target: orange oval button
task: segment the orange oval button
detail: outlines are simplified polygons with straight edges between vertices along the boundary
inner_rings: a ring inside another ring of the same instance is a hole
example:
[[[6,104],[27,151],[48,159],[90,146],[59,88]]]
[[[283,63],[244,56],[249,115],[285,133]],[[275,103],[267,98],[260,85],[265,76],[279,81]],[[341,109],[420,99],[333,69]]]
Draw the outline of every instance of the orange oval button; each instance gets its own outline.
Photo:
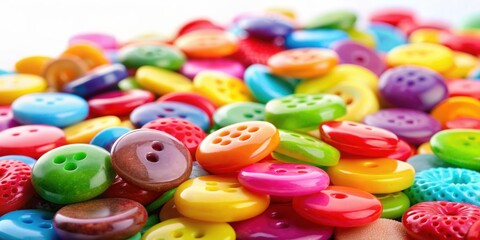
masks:
[[[325,74],[332,70],[338,64],[338,55],[333,51],[328,49],[310,48],[303,48],[301,49],[293,49],[280,52],[270,57],[267,63],[273,73],[282,76],[298,78],[311,78],[320,76]]]

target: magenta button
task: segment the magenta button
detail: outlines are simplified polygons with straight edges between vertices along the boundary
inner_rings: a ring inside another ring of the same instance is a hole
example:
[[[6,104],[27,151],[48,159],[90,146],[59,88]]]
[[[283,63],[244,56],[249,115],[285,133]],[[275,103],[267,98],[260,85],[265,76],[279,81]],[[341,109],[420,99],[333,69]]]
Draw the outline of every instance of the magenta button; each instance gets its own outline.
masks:
[[[191,79],[192,79],[200,72],[206,70],[219,71],[238,78],[243,79],[244,70],[245,70],[244,66],[239,62],[234,60],[228,59],[188,59],[179,72],[183,73],[182,74]]]

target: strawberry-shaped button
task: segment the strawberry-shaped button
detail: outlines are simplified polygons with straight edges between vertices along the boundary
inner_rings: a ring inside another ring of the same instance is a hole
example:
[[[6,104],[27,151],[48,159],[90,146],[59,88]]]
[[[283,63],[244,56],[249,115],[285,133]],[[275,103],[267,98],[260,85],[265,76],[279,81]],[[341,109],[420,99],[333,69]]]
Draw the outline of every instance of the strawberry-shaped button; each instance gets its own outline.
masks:
[[[0,216],[11,211],[17,210],[24,206],[30,199],[34,195],[34,190],[31,184],[30,180],[31,172],[31,168],[26,164],[20,161],[16,160],[7,160],[3,161],[0,161]]]

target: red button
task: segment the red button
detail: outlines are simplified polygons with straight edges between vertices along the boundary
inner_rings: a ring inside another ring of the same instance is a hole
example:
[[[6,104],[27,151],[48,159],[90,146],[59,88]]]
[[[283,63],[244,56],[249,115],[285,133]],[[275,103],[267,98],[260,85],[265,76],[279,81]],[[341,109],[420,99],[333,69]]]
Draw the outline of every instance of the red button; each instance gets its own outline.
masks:
[[[114,91],[102,94],[95,96],[88,101],[91,113],[96,116],[108,116],[106,115],[124,116],[129,114],[137,107],[154,100],[154,95],[150,92],[143,90],[130,90],[126,91]]]

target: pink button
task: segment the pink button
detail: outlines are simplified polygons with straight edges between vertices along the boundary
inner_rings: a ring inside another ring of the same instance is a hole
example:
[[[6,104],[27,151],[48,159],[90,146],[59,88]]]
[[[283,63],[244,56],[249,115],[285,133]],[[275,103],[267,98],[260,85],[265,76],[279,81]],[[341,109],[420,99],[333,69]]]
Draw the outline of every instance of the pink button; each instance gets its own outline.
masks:
[[[238,177],[239,182],[246,188],[250,190],[275,196],[299,196],[306,195],[320,191],[326,188],[329,184],[330,180],[326,172],[319,168],[313,166],[301,164],[271,163],[256,163],[242,169],[239,174]]]
[[[273,204],[260,215],[244,221],[231,223],[232,226],[235,230],[237,239],[243,240],[266,239],[311,239],[320,240],[329,239],[332,234],[333,228],[318,225],[304,219],[295,212],[290,204]]]
[[[243,79],[243,74],[245,69],[243,65],[239,62],[234,60],[228,59],[188,59],[185,63],[181,69],[180,72],[188,78],[192,79],[200,72],[206,70],[219,71],[238,78]]]
[[[79,34],[72,36],[69,40],[69,45],[72,45],[78,43],[87,42],[92,43],[105,50],[114,50],[118,48],[118,43],[115,37],[111,35],[103,33],[81,33],[83,34]]]

